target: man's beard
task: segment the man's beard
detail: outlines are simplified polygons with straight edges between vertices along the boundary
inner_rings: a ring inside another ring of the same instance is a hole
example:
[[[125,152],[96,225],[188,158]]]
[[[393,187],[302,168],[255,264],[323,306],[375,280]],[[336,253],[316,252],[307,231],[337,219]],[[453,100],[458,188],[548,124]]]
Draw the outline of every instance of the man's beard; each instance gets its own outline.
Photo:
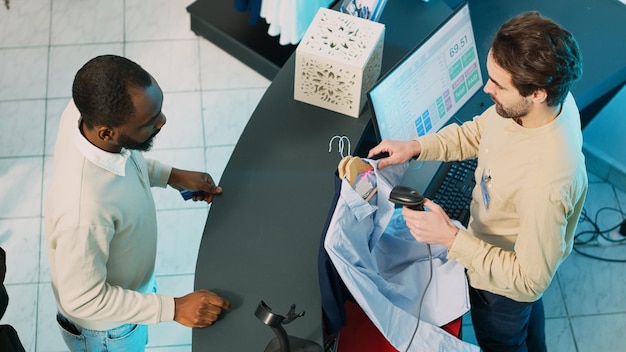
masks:
[[[517,104],[509,108],[505,109],[498,101],[491,97],[495,104],[496,112],[504,118],[509,119],[516,119],[521,118],[525,116],[529,113],[530,109],[530,104],[527,100],[523,99]]]
[[[132,150],[148,151],[152,148],[153,144],[154,137],[161,131],[157,130],[150,138],[143,142],[137,142],[132,140],[125,135],[120,136],[119,144],[124,148]]]

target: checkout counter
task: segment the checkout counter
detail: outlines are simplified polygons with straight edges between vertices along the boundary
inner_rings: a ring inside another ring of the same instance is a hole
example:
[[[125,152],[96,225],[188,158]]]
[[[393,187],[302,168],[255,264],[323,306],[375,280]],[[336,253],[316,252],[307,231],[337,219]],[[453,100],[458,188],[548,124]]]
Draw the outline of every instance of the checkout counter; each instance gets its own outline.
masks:
[[[214,200],[206,224],[198,255],[195,277],[195,289],[205,288],[216,292],[233,302],[233,308],[210,328],[193,330],[192,351],[263,351],[275,333],[254,315],[262,300],[277,314],[285,315],[293,303],[297,312],[306,311],[305,315],[284,327],[290,335],[323,344],[322,318],[317,266],[319,244],[334,194],[334,172],[340,159],[335,144],[332,152],[328,152],[329,141],[336,135],[349,137],[353,155],[362,155],[376,143],[372,132],[370,113],[366,107],[357,119],[293,100],[295,53],[286,62],[276,75],[250,119],[220,180],[225,193]],[[583,52],[584,74],[572,91],[587,122],[626,81],[626,41],[622,39],[626,30],[626,6],[616,0],[527,1],[469,0],[470,8],[482,71],[486,74],[485,61],[492,36],[504,21],[519,13],[534,9],[558,21],[575,35]],[[382,70],[383,74],[433,30],[452,10],[440,0],[389,0],[380,21],[386,25]],[[470,119],[491,104],[489,97],[479,91],[457,115],[463,120]]]

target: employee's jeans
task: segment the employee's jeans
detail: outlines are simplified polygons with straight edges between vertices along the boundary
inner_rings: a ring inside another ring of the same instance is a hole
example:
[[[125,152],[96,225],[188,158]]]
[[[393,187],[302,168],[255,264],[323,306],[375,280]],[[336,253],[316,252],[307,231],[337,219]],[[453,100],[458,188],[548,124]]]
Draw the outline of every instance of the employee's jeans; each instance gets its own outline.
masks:
[[[115,352],[120,351],[129,352],[144,351],[147,343],[148,333],[148,325],[126,324],[110,330],[100,331],[86,329],[71,322],[58,312],[57,321],[60,327],[63,338],[66,344],[71,352]]]
[[[539,352],[548,351],[545,342],[545,320],[543,304],[541,299],[534,302],[518,302],[503,296],[470,287],[471,316],[477,340],[483,352],[501,351],[514,352]]]

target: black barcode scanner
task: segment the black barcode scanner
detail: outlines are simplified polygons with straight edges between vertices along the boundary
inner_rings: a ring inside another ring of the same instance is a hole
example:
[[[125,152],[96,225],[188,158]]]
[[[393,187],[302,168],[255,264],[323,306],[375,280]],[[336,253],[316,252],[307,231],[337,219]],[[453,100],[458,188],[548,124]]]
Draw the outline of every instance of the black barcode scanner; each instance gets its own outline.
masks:
[[[408,207],[410,209],[415,210],[424,211],[424,197],[416,190],[410,187],[400,185],[394,187],[391,191],[389,196],[389,200],[393,203]]]

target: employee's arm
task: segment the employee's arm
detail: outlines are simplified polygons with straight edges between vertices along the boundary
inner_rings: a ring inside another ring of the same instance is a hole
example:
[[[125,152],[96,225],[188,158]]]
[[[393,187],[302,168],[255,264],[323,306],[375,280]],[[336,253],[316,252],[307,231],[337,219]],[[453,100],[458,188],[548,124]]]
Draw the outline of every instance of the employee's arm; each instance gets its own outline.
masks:
[[[382,159],[377,164],[379,169],[382,169],[387,166],[395,164],[400,164],[406,162],[420,154],[421,150],[421,145],[419,141],[415,140],[408,141],[384,140],[382,142],[370,150],[368,154],[368,159],[383,153],[387,153],[389,156]]]

